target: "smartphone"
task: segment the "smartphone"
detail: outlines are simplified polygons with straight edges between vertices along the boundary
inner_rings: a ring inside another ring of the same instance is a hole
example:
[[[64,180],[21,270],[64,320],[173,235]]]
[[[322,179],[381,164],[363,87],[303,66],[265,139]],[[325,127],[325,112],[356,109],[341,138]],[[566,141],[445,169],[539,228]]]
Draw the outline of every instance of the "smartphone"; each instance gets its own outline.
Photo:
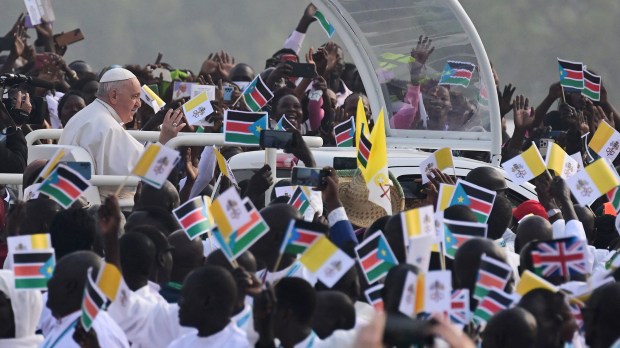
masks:
[[[353,157],[334,157],[333,162],[333,168],[337,170],[352,169],[356,169],[357,167],[357,159]]]
[[[9,51],[13,48],[15,42],[15,38],[0,37],[0,51],[6,50]]]
[[[59,162],[62,163],[66,165],[70,168],[76,171],[83,177],[87,180],[91,180],[91,163],[89,162],[64,161],[63,161]]]
[[[59,46],[67,46],[71,44],[79,41],[84,40],[84,36],[80,29],[79,28],[69,32],[57,34],[53,36],[55,43]]]
[[[30,17],[28,13],[25,17],[25,22],[24,20],[25,28],[30,29],[30,28],[34,28],[34,26]]]
[[[234,91],[234,87],[232,86],[223,86],[224,92],[224,96],[223,100],[226,102],[230,102],[232,100],[232,96]]]
[[[315,64],[304,63],[288,62],[287,64],[291,65],[293,68],[293,72],[292,70],[291,76],[298,77],[302,77],[311,78],[316,76]]]
[[[293,167],[291,177],[291,185],[308,186],[310,187],[321,188],[325,187],[325,177],[329,176],[330,174],[329,170],[325,170],[321,168]]]
[[[383,342],[391,346],[413,346],[411,345],[421,346],[432,345],[433,341],[432,327],[435,323],[434,319],[429,320],[413,319],[405,316],[401,316],[392,314],[388,314],[383,335]]]
[[[295,146],[294,141],[293,133],[286,131],[266,130],[262,130],[260,134],[260,145],[263,149],[267,148],[271,148],[282,149],[293,147]]]
[[[297,62],[298,59],[296,55],[290,54],[282,54],[280,57],[280,62]]]

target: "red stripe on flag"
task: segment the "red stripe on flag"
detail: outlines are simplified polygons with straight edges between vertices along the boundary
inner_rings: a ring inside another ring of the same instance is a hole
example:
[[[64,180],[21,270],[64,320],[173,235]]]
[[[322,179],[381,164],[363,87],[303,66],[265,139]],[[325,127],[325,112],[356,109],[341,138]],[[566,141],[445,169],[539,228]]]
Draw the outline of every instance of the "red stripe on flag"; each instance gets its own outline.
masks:
[[[471,79],[473,73],[467,70],[455,70],[452,76],[452,77],[456,77],[463,78]]]
[[[247,123],[231,121],[227,121],[226,126],[226,130],[230,132],[237,132],[246,133],[250,134],[252,132],[248,129],[252,123]]]
[[[369,150],[360,140],[360,144],[359,151],[363,156],[363,157],[368,158],[369,156]]]
[[[477,283],[479,283],[486,286],[487,287],[492,287],[501,290],[503,290],[504,286],[504,284],[503,280],[497,278],[483,271],[481,272],[480,273],[480,278]]]
[[[187,215],[180,220],[181,225],[185,228],[187,228],[198,222],[205,220],[205,218],[202,214],[201,210],[199,209]]]
[[[347,140],[352,138],[348,132],[344,132],[337,135],[336,138],[337,143],[341,143]]]
[[[81,195],[81,191],[77,188],[69,181],[61,177],[59,177],[59,181],[52,185],[60,189],[66,193],[68,195],[73,198],[79,197]]]
[[[17,277],[21,277],[42,276],[40,270],[43,265],[44,264],[40,264],[36,265],[14,265],[13,268],[14,275]]]
[[[483,300],[483,302],[480,306],[480,307],[485,309],[491,313],[496,313],[504,309],[504,307],[498,303],[488,298],[485,300]]]
[[[381,261],[378,259],[377,255],[377,251],[375,250],[368,255],[362,260],[361,261],[362,267],[366,270],[370,269]]]
[[[313,234],[309,233],[305,233],[301,231],[297,230],[298,234],[299,237],[293,242],[298,243],[309,245],[314,242],[317,238],[317,236]]]
[[[261,106],[266,104],[267,102],[266,100],[258,90],[259,89],[255,88],[254,89],[250,94],[250,95],[256,102],[258,104]]]
[[[588,80],[584,80],[585,86],[588,89],[594,92],[600,92],[600,85],[598,84],[593,83]]]
[[[92,320],[93,319],[94,319],[97,314],[99,310],[99,308],[94,304],[92,298],[91,300],[90,296],[86,295],[84,302],[85,311],[88,313]]]
[[[566,77],[564,78],[579,80],[583,79],[583,72],[581,71],[577,71],[565,69],[564,70],[566,73]]]
[[[487,202],[479,200],[470,196],[469,197],[471,204],[469,205],[470,209],[481,212],[487,215],[489,215],[492,209],[492,205]]]

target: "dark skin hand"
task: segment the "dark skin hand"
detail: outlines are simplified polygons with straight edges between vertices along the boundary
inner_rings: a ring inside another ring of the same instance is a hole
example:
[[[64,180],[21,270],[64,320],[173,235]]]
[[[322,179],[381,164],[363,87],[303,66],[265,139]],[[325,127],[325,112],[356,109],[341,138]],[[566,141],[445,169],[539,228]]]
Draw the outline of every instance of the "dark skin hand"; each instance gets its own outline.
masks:
[[[290,130],[293,134],[293,142],[295,146],[285,149],[284,150],[285,153],[291,153],[304,163],[305,167],[315,167],[316,165],[314,158],[309,148],[303,139],[300,132],[295,129]]]
[[[511,158],[518,154],[525,138],[525,133],[532,128],[535,120],[534,117],[535,112],[533,107],[529,108],[529,99],[524,97],[523,95],[518,95],[513,102],[513,112],[515,128],[513,135],[506,150],[507,158]]]
[[[554,177],[551,183],[550,190],[552,195],[560,205],[561,209],[566,221],[574,220],[578,219],[578,218],[575,212],[571,197],[570,189],[566,184],[565,180],[560,177]]]
[[[592,101],[588,99],[586,103],[585,115],[587,115],[588,126],[591,133],[596,132],[601,122],[603,121],[607,122],[613,129],[615,127],[615,123],[614,119],[613,112],[608,116],[607,115],[601,106],[594,105]]]
[[[263,206],[264,202],[260,202],[260,196],[264,193],[274,184],[273,180],[271,167],[269,165],[265,165],[261,168],[251,177],[244,196],[249,197],[256,206]]]
[[[498,87],[497,90],[500,108],[500,113],[501,117],[503,117],[510,112],[513,108],[512,97],[517,87],[513,87],[512,84],[504,85],[503,94]]]
[[[425,36],[420,35],[416,47],[412,49],[411,54],[412,61],[409,65],[411,82],[414,85],[418,85],[420,82],[420,78],[421,72],[431,54],[434,52],[435,47],[431,46],[432,40]]]
[[[100,346],[98,340],[96,331],[92,328],[87,332],[82,326],[81,322],[79,320],[72,337],[77,344],[82,348],[99,348]]]
[[[118,245],[118,240],[120,229],[121,213],[118,198],[114,195],[110,195],[105,200],[98,210],[98,221],[101,233],[104,240],[106,262],[115,265],[120,271],[120,257]]]
[[[275,90],[277,82],[281,79],[290,77],[293,71],[292,65],[285,63],[287,62],[279,63],[269,76],[265,82],[270,89]]]
[[[233,270],[233,276],[236,282],[238,289],[248,296],[250,296],[254,298],[260,295],[262,291],[262,284],[260,280],[253,274],[245,270],[241,267],[238,267]]]
[[[315,189],[313,190],[321,191],[322,195],[323,202],[325,206],[326,210],[325,214],[326,216],[334,210],[342,206],[342,202],[340,201],[338,188],[339,188],[338,182],[339,182],[338,176],[334,168],[327,166],[322,169],[330,172],[329,176],[325,177],[324,182],[324,187],[319,189]]]
[[[317,9],[311,2],[305,9],[303,14],[299,21],[299,22],[296,28],[296,31],[302,33],[306,33],[308,29],[311,24],[317,20],[313,17],[316,13]]]
[[[274,337],[273,318],[276,304],[276,299],[274,289],[270,283],[266,283],[265,288],[254,300],[253,314],[255,331],[259,334],[259,339],[257,343],[257,347],[274,347]]]

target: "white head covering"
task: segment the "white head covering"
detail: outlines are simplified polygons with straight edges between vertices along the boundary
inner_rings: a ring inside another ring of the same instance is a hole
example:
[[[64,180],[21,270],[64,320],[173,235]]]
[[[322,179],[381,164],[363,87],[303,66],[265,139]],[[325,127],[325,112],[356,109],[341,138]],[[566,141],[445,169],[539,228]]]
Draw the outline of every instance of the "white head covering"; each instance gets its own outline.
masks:
[[[40,318],[43,306],[40,292],[35,290],[19,291],[15,291],[13,271],[8,270],[0,270],[0,291],[7,295],[10,300],[14,315],[15,325],[15,338],[9,339],[0,339],[0,348],[38,347],[44,340],[43,336],[39,335],[35,335],[36,328]]]
[[[131,79],[136,77],[132,72],[126,69],[122,68],[114,68],[109,70],[104,73],[100,80],[100,83],[120,81]]]

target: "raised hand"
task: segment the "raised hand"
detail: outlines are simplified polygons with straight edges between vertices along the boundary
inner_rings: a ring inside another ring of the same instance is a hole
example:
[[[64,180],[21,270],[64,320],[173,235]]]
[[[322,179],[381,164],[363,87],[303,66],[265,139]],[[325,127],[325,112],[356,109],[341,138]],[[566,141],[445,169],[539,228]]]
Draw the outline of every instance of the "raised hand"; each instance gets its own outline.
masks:
[[[513,102],[513,112],[515,128],[523,131],[527,130],[531,127],[534,122],[534,108],[529,106],[529,99],[524,97],[523,95],[518,95]]]
[[[184,121],[184,116],[181,108],[177,108],[176,110],[169,109],[166,113],[162,124],[159,138],[159,142],[164,145],[171,139],[177,136],[180,130],[187,125]]]
[[[217,70],[222,78],[227,80],[231,69],[234,67],[235,63],[235,58],[227,53],[227,52],[222,50],[219,54],[219,60],[217,66]]]
[[[509,113],[513,108],[512,97],[517,87],[513,87],[512,84],[504,85],[503,94],[500,90],[498,86],[497,91],[499,102],[500,110],[500,114],[502,117]]]
[[[590,132],[596,132],[601,122],[604,121],[608,123],[613,129],[615,126],[614,118],[612,112],[608,117],[607,115],[601,106],[594,105],[594,103],[590,100],[586,100],[586,111],[585,113],[587,116],[588,125],[590,129]]]
[[[412,83],[417,84],[419,83],[419,78],[421,71],[423,67],[426,63],[429,57],[433,52],[435,48],[431,46],[432,40],[425,36],[420,35],[418,42],[415,48],[412,49],[411,54],[412,61],[409,65],[411,81]]]

